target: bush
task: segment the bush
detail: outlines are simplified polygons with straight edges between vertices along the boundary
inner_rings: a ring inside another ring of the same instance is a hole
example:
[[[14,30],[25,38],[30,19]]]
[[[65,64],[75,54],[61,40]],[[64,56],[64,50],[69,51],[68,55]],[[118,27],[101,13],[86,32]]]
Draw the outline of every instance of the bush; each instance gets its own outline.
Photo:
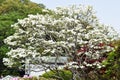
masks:
[[[57,79],[49,78],[40,77],[39,80],[55,80]]]
[[[72,77],[72,73],[68,70],[59,70],[57,71],[50,71],[43,74],[42,77],[48,78],[61,79],[58,77],[60,77],[65,80],[70,80]]]

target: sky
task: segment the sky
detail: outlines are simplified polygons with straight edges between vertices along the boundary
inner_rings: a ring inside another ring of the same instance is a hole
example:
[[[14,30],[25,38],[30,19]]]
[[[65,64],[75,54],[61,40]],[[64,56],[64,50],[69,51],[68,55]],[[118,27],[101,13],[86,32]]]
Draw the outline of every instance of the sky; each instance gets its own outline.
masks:
[[[47,7],[45,8],[51,9],[55,9],[57,7],[62,6],[60,7],[64,6],[66,7],[70,5],[78,5],[80,4],[85,5],[89,5],[93,6],[93,8],[96,12],[96,14],[100,22],[105,24],[108,25],[112,26],[120,35],[120,0],[30,0],[37,3],[41,3],[45,5]]]

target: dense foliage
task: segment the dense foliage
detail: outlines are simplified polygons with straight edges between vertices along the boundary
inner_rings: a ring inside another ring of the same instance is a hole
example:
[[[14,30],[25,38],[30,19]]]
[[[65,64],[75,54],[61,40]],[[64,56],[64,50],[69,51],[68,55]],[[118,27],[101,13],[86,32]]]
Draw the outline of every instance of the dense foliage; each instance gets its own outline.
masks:
[[[13,28],[10,26],[18,21],[18,19],[22,19],[26,17],[27,17],[28,14],[37,14],[37,13],[41,14],[45,14],[47,12],[42,12],[42,9],[45,8],[42,4],[40,5],[32,2],[28,0],[0,0],[0,74],[4,74],[5,76],[6,72],[9,73],[13,73],[8,71],[13,71],[12,69],[7,69],[3,64],[2,60],[5,56],[6,58],[6,53],[10,50],[6,44],[4,44],[3,40],[7,37],[11,35],[15,32]],[[17,70],[13,70],[15,71]]]
[[[21,68],[22,64],[27,62],[31,63],[35,63],[36,61],[34,60],[39,59],[40,59],[41,56],[54,56],[56,57],[55,64],[55,69],[58,69],[57,60],[60,56],[66,56],[68,59],[68,63],[64,65],[67,69],[71,71],[73,80],[77,77],[77,78],[86,77],[92,71],[94,72],[105,66],[101,64],[101,63],[106,55],[106,54],[115,49],[112,45],[112,42],[117,39],[117,35],[113,28],[100,23],[99,22],[91,6],[85,6],[79,5],[81,6],[74,6],[66,7],[62,8],[60,7],[52,11],[53,15],[45,14],[47,15],[38,15],[40,14],[34,15],[29,15],[28,18],[24,18],[23,20],[19,19],[19,21],[13,25],[11,26],[15,29],[15,33],[4,40],[5,43],[10,46],[10,51],[6,54],[10,57],[4,59],[4,63],[10,67],[19,66],[17,67]]]
[[[57,79],[49,78],[40,77],[30,76],[24,75],[24,77],[16,77],[9,79],[12,80],[55,80]]]
[[[59,72],[59,74],[55,71],[50,71],[43,74],[42,77],[48,78],[52,78],[66,80],[71,80],[72,76],[72,73],[68,70],[58,70]],[[60,77],[57,76],[59,75]]]
[[[110,53],[109,53],[107,58],[106,59],[103,63],[105,65],[106,65],[105,73],[102,77],[106,80],[120,80],[120,71],[119,73],[120,67],[120,40],[118,41],[117,42],[116,49]]]

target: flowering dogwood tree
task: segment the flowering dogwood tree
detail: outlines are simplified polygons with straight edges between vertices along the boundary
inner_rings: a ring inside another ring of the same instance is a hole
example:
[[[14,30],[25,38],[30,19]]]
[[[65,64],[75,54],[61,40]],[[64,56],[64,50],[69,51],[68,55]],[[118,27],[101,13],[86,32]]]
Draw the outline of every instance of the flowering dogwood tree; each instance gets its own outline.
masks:
[[[100,23],[97,18],[91,6],[85,6],[79,5],[81,6],[73,6],[75,5],[68,7],[59,7],[52,11],[53,15],[45,14],[47,15],[38,15],[40,14],[34,15],[29,15],[27,16],[29,17],[22,20],[18,20],[17,24],[12,25],[16,31],[14,35],[8,37],[3,41],[7,44],[10,45],[11,51],[7,53],[8,57],[9,58],[4,58],[4,63],[10,67],[18,65],[20,66],[21,64],[26,62],[25,61],[26,59],[33,63],[34,59],[43,56],[55,56],[57,60],[59,56],[66,56],[68,59],[68,63],[65,64],[69,70],[71,70],[73,74],[76,73],[81,73],[80,70],[83,70],[82,75],[83,73],[84,74],[86,69],[89,68],[94,68],[92,69],[104,67],[101,63],[104,58],[108,52],[112,51],[114,48],[112,45],[112,41],[114,41],[117,37],[117,35],[113,28]],[[78,74],[80,78],[81,74]]]

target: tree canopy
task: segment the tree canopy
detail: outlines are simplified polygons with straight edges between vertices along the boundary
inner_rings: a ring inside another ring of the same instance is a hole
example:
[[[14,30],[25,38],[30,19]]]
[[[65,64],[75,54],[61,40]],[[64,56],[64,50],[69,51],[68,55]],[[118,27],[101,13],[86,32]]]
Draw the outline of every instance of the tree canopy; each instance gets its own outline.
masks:
[[[109,52],[115,49],[112,45],[112,41],[113,41],[117,39],[117,34],[112,27],[101,24],[97,18],[91,6],[85,6],[79,5],[81,6],[73,6],[75,5],[68,7],[62,7],[64,8],[59,7],[52,11],[53,15],[45,14],[47,15],[39,15],[41,14],[33,15],[29,15],[28,18],[20,19],[19,18],[18,22],[11,26],[15,29],[15,33],[4,40],[5,43],[10,46],[10,51],[6,54],[10,57],[8,58],[4,58],[4,63],[10,67],[15,66],[19,66],[24,63],[25,63],[26,59],[30,62],[33,63],[35,59],[40,57],[43,56],[55,56],[57,60],[59,56],[65,56],[69,59],[67,64],[66,65],[70,70],[74,68],[79,68],[80,70],[84,70],[83,68],[87,67],[88,69],[89,67],[96,68],[100,68],[104,66],[101,63],[102,58]],[[80,73],[79,70],[78,73]]]

